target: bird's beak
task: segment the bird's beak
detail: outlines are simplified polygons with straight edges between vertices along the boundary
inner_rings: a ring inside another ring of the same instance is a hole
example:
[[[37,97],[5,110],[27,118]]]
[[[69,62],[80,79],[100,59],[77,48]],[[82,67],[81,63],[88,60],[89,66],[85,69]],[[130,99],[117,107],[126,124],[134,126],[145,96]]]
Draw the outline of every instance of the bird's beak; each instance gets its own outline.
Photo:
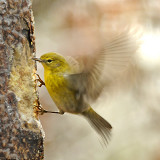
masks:
[[[40,62],[41,62],[43,61],[39,58],[31,58],[34,60]]]

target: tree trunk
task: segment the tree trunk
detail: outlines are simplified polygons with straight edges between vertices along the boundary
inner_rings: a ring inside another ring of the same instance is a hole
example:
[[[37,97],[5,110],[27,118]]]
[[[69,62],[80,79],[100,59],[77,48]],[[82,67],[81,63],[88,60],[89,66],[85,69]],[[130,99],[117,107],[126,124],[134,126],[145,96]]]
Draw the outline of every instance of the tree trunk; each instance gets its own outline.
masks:
[[[34,73],[36,69],[35,67],[35,63],[32,59],[35,55],[35,48],[34,29],[33,22],[32,7],[31,0],[0,0],[0,159],[43,159],[43,153],[44,155],[43,146],[43,131],[40,123],[38,119],[38,116],[34,109],[38,98],[36,85]]]

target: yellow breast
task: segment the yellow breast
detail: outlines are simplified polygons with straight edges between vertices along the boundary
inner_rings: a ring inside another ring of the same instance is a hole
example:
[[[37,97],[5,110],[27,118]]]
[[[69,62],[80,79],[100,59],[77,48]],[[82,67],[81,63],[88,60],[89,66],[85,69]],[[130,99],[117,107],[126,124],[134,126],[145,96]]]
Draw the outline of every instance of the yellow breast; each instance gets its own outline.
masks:
[[[74,91],[70,90],[68,87],[68,83],[66,79],[64,78],[62,74],[54,73],[51,74],[45,73],[45,81],[46,87],[51,97],[55,103],[57,107],[65,112],[70,112],[74,113],[78,104],[76,103],[78,103],[75,98],[75,94]]]

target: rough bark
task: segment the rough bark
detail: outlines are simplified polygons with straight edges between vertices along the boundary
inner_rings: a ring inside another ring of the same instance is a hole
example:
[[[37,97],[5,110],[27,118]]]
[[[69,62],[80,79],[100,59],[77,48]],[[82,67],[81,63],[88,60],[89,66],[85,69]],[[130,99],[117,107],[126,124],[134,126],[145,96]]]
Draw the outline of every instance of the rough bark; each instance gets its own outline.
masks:
[[[37,90],[35,82],[35,63],[32,59],[33,56],[35,56],[35,48],[34,29],[33,22],[32,7],[31,0],[0,0],[0,159],[43,159],[43,131],[37,115],[34,109],[34,105],[36,105],[37,95]]]

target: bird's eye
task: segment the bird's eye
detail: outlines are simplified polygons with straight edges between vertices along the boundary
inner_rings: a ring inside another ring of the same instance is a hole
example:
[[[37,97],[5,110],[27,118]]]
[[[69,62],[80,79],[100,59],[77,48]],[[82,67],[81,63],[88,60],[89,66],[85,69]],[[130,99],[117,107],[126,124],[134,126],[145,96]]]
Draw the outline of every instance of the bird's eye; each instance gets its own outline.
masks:
[[[47,60],[48,64],[49,63],[53,61],[50,59]]]

